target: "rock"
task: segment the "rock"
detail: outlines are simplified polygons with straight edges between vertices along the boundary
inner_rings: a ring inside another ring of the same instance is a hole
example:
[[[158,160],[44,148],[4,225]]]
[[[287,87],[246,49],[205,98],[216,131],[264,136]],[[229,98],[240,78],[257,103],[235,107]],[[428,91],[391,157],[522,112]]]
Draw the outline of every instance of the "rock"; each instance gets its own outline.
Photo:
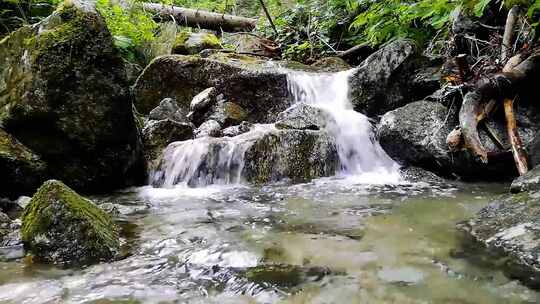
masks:
[[[149,119],[154,120],[166,120],[168,119],[179,122],[186,122],[186,118],[187,112],[179,108],[174,99],[170,98],[165,98],[160,102],[159,106],[153,109],[149,114]]]
[[[29,205],[25,208],[22,218],[21,236],[26,249],[42,262],[64,265],[85,265],[100,261],[113,259],[118,253],[120,247],[119,242],[118,228],[109,215],[97,207],[89,200],[79,195],[60,181],[51,180],[44,183],[33,196]]]
[[[275,125],[279,129],[315,130],[320,130],[325,128],[329,120],[331,120],[331,116],[323,110],[303,103],[299,103],[294,105],[278,115],[277,121]]]
[[[250,182],[262,184],[285,179],[289,179],[295,183],[309,181],[316,178],[334,175],[339,165],[339,160],[335,143],[333,137],[324,131],[298,130],[282,130],[284,131],[271,132],[257,139],[253,144],[245,153],[245,161],[243,175]]]
[[[132,109],[132,100],[124,63],[103,20],[97,12],[92,1],[72,0],[70,4],[62,6],[50,16],[38,24],[23,27],[0,42],[0,123],[7,132],[40,157],[47,166],[48,176],[64,180],[77,189],[87,191],[104,191],[123,186],[142,176],[144,172],[140,166],[141,144]],[[27,174],[26,178],[39,179],[32,174]]]
[[[164,56],[157,58],[151,62],[138,79],[134,87],[137,108],[142,114],[146,114],[157,106],[157,102],[167,97],[174,98],[181,109],[189,107],[194,97],[207,88],[214,87],[216,91],[223,95],[223,100],[237,104],[245,110],[248,116],[248,121],[253,123],[258,122],[266,123],[273,122],[278,114],[290,106],[292,101],[287,86],[287,75],[268,61],[244,55],[218,53],[205,58],[176,55]]]
[[[254,125],[251,131],[234,137],[213,138],[209,137],[198,138],[190,141],[173,143],[165,150],[158,168],[152,175],[152,185],[160,187],[169,187],[179,183],[186,183],[193,186],[200,186],[210,184],[247,182],[256,183],[265,183],[287,179],[296,182],[304,182],[315,178],[334,175],[339,166],[339,160],[334,139],[325,131],[299,130],[279,130],[270,125]],[[182,159],[186,166],[179,170],[169,165]]]
[[[255,54],[259,56],[263,56],[269,58],[280,57],[279,45],[277,45],[274,41],[263,38],[258,37],[249,33],[222,33],[222,39],[224,45],[228,45],[233,47],[237,53],[251,54]]]
[[[238,124],[247,119],[248,115],[246,111],[239,105],[233,102],[219,102],[215,107],[211,113],[209,119],[217,121],[221,126],[226,127]]]
[[[459,229],[465,232],[468,237],[485,249],[484,254],[492,258],[503,256],[508,258],[503,271],[512,278],[518,278],[526,284],[534,288],[540,287],[540,246],[539,242],[540,236],[540,196],[537,192],[533,195],[523,193],[516,195],[505,195],[497,199],[477,213],[473,219],[458,225]]]
[[[184,32],[180,32],[177,36],[172,50],[173,54],[190,55],[197,54],[203,50],[208,49],[222,49],[221,43],[218,37],[212,33],[204,32],[194,33]]]
[[[409,103],[423,98],[439,88],[438,79],[433,83],[427,86],[421,81],[415,81],[417,70],[429,67],[430,63],[428,58],[423,57],[419,49],[411,40],[396,40],[385,45],[378,51],[368,57],[352,74],[350,80],[350,94],[354,109],[369,116],[381,115],[388,111],[395,109]]]
[[[511,187],[511,193],[517,193],[527,191],[540,191],[540,166],[538,166],[528,172],[524,175],[517,178],[512,182]]]
[[[46,175],[46,164],[42,161],[41,157],[36,154],[6,132],[0,129],[0,173],[0,185],[2,185],[0,192],[0,197],[6,196],[11,198],[15,198],[22,193],[28,193],[34,191],[43,181]]]
[[[193,98],[190,104],[190,111],[196,112],[203,111],[214,105],[217,101],[216,97],[217,97],[218,93],[216,89],[213,87],[204,90]]]
[[[237,136],[244,133],[249,132],[253,126],[251,123],[245,121],[240,124],[235,126],[233,126],[226,128],[222,131],[222,135],[224,136],[231,137]]]
[[[2,226],[4,224],[10,223],[11,221],[8,215],[2,212],[0,212],[0,226]]]
[[[15,202],[19,208],[24,209],[29,203],[31,199],[31,197],[25,196],[20,196]]]
[[[326,57],[321,59],[320,59],[315,62],[311,66],[316,68],[321,72],[331,72],[329,73],[344,71],[348,70],[352,68],[346,61],[338,57]]]
[[[429,183],[442,183],[446,181],[444,179],[429,171],[416,167],[405,167],[400,169],[400,174],[402,178],[409,182],[416,183],[420,182]]]
[[[150,121],[143,130],[143,137],[145,156],[149,168],[155,167],[155,162],[159,161],[159,157],[165,148],[171,143],[177,141],[184,141],[193,138],[193,127],[191,124],[183,123],[168,119],[157,121]]]
[[[428,101],[418,101],[389,112],[382,117],[377,129],[377,135],[382,148],[394,159],[405,165],[411,165],[432,171],[443,176],[458,175],[465,178],[481,178],[498,179],[507,178],[510,173],[515,172],[515,166],[510,154],[508,159],[502,159],[496,162],[491,162],[487,165],[475,160],[467,150],[461,150],[455,153],[451,153],[446,143],[446,137],[457,124],[457,113],[450,111],[440,103]],[[494,144],[490,142],[486,134],[481,134],[482,139],[489,151],[495,149]]]
[[[328,268],[320,267],[311,267],[309,268],[291,265],[281,264],[272,264],[270,265],[261,265],[247,269],[244,275],[251,282],[263,284],[271,284],[275,286],[283,287],[287,288],[294,287],[303,283],[317,281],[330,274],[331,272]]]
[[[210,136],[208,137],[217,137],[221,136],[221,128],[222,130],[221,124],[214,120],[209,120],[198,126],[200,127],[195,130],[195,137],[197,138]]]

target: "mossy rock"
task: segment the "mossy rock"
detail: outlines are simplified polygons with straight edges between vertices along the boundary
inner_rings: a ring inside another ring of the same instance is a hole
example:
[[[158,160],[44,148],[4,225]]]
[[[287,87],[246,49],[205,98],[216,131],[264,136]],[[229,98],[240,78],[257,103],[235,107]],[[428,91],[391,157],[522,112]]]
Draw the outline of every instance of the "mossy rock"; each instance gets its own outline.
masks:
[[[0,125],[24,145],[41,156],[51,173],[49,177],[69,181],[70,186],[86,191],[104,191],[124,186],[129,176],[134,176],[140,162],[142,145],[133,114],[131,96],[124,62],[121,58],[103,19],[95,9],[93,1],[74,0],[62,6],[50,16],[41,22],[32,26],[25,26],[0,41],[0,118]]]
[[[188,55],[197,54],[203,50],[208,49],[221,49],[221,41],[215,34],[205,32],[197,33],[184,32],[178,33],[172,50],[174,54]]]
[[[24,210],[22,220],[21,236],[26,249],[40,262],[50,263],[67,266],[74,265],[85,265],[101,261],[113,259],[119,252],[119,239],[118,228],[109,215],[97,207],[89,200],[79,195],[60,181],[49,180],[40,187]]]
[[[46,164],[42,161],[40,157],[2,129],[0,129],[0,183],[2,186],[0,192],[0,197],[6,197],[14,198],[21,194],[31,193],[42,183],[46,173]]]

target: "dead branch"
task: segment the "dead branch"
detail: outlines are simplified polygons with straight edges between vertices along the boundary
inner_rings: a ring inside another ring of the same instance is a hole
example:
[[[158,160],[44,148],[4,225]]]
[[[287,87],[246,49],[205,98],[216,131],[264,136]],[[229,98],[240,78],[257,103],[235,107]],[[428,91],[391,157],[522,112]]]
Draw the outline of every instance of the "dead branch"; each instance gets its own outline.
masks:
[[[512,152],[517,169],[520,176],[526,174],[528,171],[528,166],[527,155],[521,139],[517,129],[516,121],[513,109],[513,105],[514,101],[508,98],[504,100],[504,105],[505,115],[507,123],[507,131],[510,143],[511,143]]]
[[[220,30],[233,32],[242,31],[250,31],[254,29],[257,23],[257,19],[236,16],[205,11],[185,8],[176,6],[153,3],[142,3],[143,7],[145,10],[155,14],[159,17],[163,18],[167,18],[171,15],[178,24],[194,27],[199,27],[212,30]]]
[[[503,39],[501,49],[501,61],[504,65],[511,55],[513,49],[512,45],[514,40],[514,28],[517,21],[519,17],[519,6],[513,6],[510,10],[507,17]]]

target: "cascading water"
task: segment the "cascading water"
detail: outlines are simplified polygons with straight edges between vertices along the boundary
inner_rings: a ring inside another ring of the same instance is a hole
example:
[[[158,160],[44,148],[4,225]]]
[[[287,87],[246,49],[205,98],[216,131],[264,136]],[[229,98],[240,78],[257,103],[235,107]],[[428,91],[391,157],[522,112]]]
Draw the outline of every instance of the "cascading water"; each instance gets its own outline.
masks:
[[[335,138],[341,166],[341,174],[363,178],[374,183],[383,182],[396,182],[400,179],[399,170],[399,165],[392,160],[379,145],[374,136],[373,127],[368,118],[364,115],[353,110],[349,97],[349,78],[353,70],[336,73],[326,74],[300,73],[296,72],[288,73],[288,87],[296,103],[305,103],[323,110],[330,114],[332,118],[328,126],[328,130]]]
[[[349,78],[351,71],[336,73],[317,74],[287,71],[288,88],[295,104],[304,103],[321,109],[330,114],[330,120],[327,124],[327,131],[334,137],[341,168],[340,175],[354,177],[358,181],[368,183],[393,183],[399,181],[399,166],[384,152],[374,137],[373,127],[367,117],[353,110],[349,98]],[[167,147],[163,154],[159,169],[151,174],[151,181],[154,186],[169,187],[181,184],[187,184],[193,186],[202,186],[212,184],[234,184],[242,182],[246,151],[261,137],[276,130],[273,125],[255,125],[251,131],[235,137],[214,138],[208,137],[173,143]]]

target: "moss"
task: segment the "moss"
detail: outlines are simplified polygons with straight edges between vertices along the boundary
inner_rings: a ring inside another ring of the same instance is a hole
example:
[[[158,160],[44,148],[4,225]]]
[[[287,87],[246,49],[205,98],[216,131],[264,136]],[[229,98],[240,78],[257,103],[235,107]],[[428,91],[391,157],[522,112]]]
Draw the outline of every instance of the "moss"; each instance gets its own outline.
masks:
[[[252,268],[247,271],[245,275],[247,279],[253,282],[258,283],[267,283],[282,287],[293,287],[299,285],[302,281],[303,274],[301,268],[297,266],[287,265],[263,265]]]
[[[186,43],[189,38],[190,34],[190,33],[186,31],[183,31],[176,35],[175,41],[173,45],[172,52],[175,54],[186,54],[187,52]]]
[[[218,48],[221,46],[221,42],[219,38],[213,34],[211,33],[206,33],[203,37],[202,41],[204,45],[208,48]]]
[[[226,102],[224,103],[224,107],[225,113],[227,118],[238,123],[243,121],[247,119],[248,115],[247,113],[242,107],[235,103],[231,102]]]
[[[51,180],[44,183],[34,195],[24,211],[22,217],[21,237],[26,247],[37,257],[45,261],[62,264],[86,263],[106,258],[112,258],[119,248],[119,242],[118,229],[109,215],[97,207],[89,200],[79,195],[60,181]]]

